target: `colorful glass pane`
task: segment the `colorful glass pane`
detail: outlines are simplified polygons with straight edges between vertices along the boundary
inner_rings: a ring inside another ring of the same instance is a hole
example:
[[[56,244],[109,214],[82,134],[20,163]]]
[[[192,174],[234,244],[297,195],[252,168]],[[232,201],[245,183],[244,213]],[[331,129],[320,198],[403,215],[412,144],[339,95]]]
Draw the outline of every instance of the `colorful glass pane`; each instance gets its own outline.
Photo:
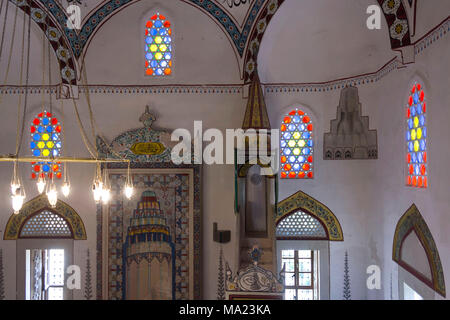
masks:
[[[425,96],[423,89],[420,83],[415,83],[412,88],[409,96],[406,108],[406,133],[405,137],[406,141],[407,152],[406,163],[407,161],[406,178],[406,182],[407,186],[422,188],[427,188],[428,184],[427,151],[427,120]]]
[[[50,158],[53,157],[59,157],[61,154],[61,150],[62,146],[60,134],[61,134],[61,126],[57,118],[53,117],[51,113],[45,111],[38,114],[32,121],[30,128],[31,139],[30,144],[30,148],[33,156],[41,158],[46,157]],[[56,178],[62,178],[62,165],[59,161],[55,162],[38,161],[31,163],[32,172],[30,178],[35,179],[40,175],[45,175],[51,178],[54,174]]]
[[[159,76],[172,75],[172,29],[170,28],[171,24],[169,20],[164,16],[158,13],[157,13],[146,23],[145,36],[145,71],[147,75]]]
[[[309,179],[313,178],[313,126],[310,117],[302,111],[297,109],[291,111],[288,115],[283,118],[283,123],[281,124],[280,143],[280,155],[281,171],[280,175],[282,179],[289,178],[296,178]]]

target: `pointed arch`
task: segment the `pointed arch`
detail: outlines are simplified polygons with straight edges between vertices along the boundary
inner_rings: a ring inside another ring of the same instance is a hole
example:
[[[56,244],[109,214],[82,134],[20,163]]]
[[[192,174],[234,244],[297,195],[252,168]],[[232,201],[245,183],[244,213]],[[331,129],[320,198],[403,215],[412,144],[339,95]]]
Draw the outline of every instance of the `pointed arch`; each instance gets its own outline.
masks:
[[[343,241],[344,239],[342,229],[338,219],[330,209],[322,203],[299,190],[298,192],[281,201],[277,205],[277,210],[275,220],[276,224],[286,217],[299,211],[303,211],[318,220],[326,230],[328,240],[333,241]]]
[[[17,240],[20,236],[21,230],[28,220],[44,211],[49,211],[59,216],[64,219],[72,233],[74,240],[86,240],[87,236],[84,224],[81,218],[73,208],[59,199],[55,208],[50,208],[47,199],[45,195],[40,195],[24,204],[23,207],[18,214],[12,214],[6,226],[4,236],[4,240]]]
[[[445,282],[443,269],[441,263],[438,250],[432,235],[426,223],[416,205],[412,204],[410,208],[405,212],[398,222],[395,231],[393,243],[393,248],[392,259],[405,269],[410,272],[435,291],[444,297],[446,296]],[[404,241],[411,232],[415,232],[423,247],[427,256],[431,272],[432,280],[431,282],[425,277],[402,259],[402,248]]]

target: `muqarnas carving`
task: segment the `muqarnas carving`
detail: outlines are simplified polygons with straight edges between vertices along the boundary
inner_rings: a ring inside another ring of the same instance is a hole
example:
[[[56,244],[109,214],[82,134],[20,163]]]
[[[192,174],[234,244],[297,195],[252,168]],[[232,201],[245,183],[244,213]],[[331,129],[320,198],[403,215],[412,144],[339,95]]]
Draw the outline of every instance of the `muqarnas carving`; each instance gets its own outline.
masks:
[[[358,89],[355,87],[346,87],[341,92],[339,105],[337,108],[337,118],[331,121],[331,125],[330,132],[324,134],[324,160],[367,159],[377,159],[377,130],[369,130],[369,117],[361,115],[361,104],[359,100]]]

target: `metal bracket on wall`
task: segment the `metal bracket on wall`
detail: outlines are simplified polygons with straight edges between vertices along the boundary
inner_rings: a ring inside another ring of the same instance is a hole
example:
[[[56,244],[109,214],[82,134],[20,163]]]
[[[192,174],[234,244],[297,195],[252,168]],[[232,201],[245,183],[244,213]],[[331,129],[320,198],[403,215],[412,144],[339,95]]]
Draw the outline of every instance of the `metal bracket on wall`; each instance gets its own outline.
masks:
[[[218,228],[217,223],[213,223],[213,241],[220,243],[226,243],[230,242],[231,235],[231,231],[229,230],[218,230]]]

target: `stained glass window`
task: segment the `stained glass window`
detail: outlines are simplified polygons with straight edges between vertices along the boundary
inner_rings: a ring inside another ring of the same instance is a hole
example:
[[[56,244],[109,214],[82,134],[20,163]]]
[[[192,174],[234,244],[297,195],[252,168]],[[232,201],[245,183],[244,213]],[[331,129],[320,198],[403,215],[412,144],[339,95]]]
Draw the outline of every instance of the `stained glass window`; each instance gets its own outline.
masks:
[[[422,87],[420,83],[415,83],[412,88],[409,96],[406,110],[407,126],[406,130],[407,162],[406,182],[407,186],[422,188],[426,188],[428,184],[427,151],[427,137],[426,108],[425,95]]]
[[[301,110],[295,109],[285,116],[281,125],[280,142],[280,146],[281,178],[304,178],[309,179],[313,178],[313,125],[311,122],[311,118]]]
[[[158,13],[151,17],[149,21],[146,22],[145,37],[145,67],[147,75],[162,76],[172,75],[172,56],[173,52],[172,47],[172,29],[170,28],[171,24],[169,20],[164,16]]]
[[[62,145],[60,136],[62,128],[57,118],[53,117],[51,113],[45,111],[38,114],[33,120],[30,127],[31,138],[30,147],[33,157],[48,158],[60,156]],[[60,162],[55,162],[37,161],[31,163],[32,169],[31,178],[35,179],[40,175],[46,176],[52,179],[53,173],[57,179],[62,177],[62,166]]]

